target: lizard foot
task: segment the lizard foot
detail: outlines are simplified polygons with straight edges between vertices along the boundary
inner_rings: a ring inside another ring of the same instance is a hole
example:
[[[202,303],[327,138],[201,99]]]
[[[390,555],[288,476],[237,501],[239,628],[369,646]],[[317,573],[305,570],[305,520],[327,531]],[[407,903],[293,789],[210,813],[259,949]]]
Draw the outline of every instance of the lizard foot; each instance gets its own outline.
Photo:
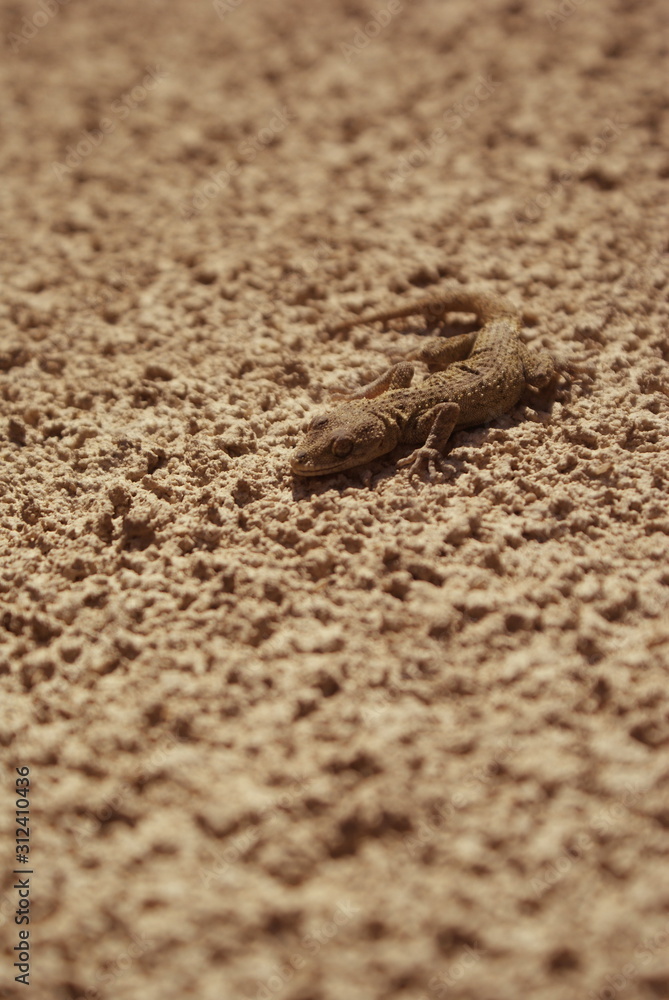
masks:
[[[412,452],[409,456],[397,461],[396,465],[400,468],[407,468],[410,478],[415,477],[433,479],[436,473],[444,474],[444,469],[442,463],[443,456],[438,449],[426,446],[424,446]]]
[[[426,475],[430,479],[434,478],[432,467],[443,473],[442,458],[451,434],[455,427],[460,413],[460,408],[458,404],[451,401],[438,404],[430,409],[421,418],[423,429],[427,436],[424,444],[407,457],[398,461],[397,466],[402,467],[409,466],[409,476],[421,476]]]

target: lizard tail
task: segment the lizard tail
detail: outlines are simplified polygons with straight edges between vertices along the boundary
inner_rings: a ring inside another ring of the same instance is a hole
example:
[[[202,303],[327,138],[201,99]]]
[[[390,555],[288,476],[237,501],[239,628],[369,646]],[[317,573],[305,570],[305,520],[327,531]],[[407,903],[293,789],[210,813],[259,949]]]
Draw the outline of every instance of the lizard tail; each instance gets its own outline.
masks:
[[[347,330],[356,325],[380,322],[417,315],[422,315],[434,320],[441,319],[447,312],[473,312],[482,324],[504,317],[518,318],[518,311],[512,304],[492,293],[480,290],[469,289],[465,286],[456,285],[442,291],[394,308],[364,314],[331,324],[327,324],[326,329],[328,333],[332,334]]]

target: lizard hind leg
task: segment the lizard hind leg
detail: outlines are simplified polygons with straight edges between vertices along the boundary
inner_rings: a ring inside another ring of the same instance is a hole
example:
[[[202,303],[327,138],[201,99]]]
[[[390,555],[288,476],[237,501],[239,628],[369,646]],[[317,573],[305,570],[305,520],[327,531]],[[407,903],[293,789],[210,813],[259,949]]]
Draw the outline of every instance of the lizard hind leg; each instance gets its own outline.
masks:
[[[558,374],[555,360],[549,352],[542,350],[531,352],[523,345],[521,351],[521,355],[525,376],[526,388],[521,397],[521,402],[531,405],[541,396],[546,394],[541,390],[548,390],[555,384]]]
[[[416,350],[409,353],[406,357],[411,360],[419,360],[427,364],[430,371],[444,370],[449,365],[456,361],[464,360],[469,357],[475,345],[478,331],[447,337],[432,338]]]
[[[548,351],[542,350],[531,352],[524,345],[521,354],[527,385],[534,389],[543,389],[553,381],[557,374],[555,360]]]
[[[421,419],[421,423],[428,426],[429,430],[425,444],[417,449],[405,458],[398,461],[396,466],[401,467],[409,466],[409,476],[426,474],[431,478],[431,465],[438,467],[449,439],[457,423],[460,413],[460,406],[454,402],[445,402],[435,406],[426,413]]]
[[[409,387],[413,378],[414,368],[409,362],[403,361],[392,366],[370,383],[351,392],[342,391],[334,394],[332,398],[340,398],[344,400],[369,399],[374,398],[389,390]]]

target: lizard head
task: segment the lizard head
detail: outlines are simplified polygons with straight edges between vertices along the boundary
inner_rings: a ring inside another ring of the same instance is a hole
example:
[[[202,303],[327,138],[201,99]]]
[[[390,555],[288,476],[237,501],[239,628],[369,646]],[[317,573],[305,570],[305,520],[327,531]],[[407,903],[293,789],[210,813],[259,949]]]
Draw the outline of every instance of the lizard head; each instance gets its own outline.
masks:
[[[327,413],[316,415],[291,458],[291,469],[296,475],[305,476],[323,475],[342,471],[368,462],[392,450],[398,442],[398,433],[389,428],[379,416],[370,409],[367,401],[357,401],[337,406]]]

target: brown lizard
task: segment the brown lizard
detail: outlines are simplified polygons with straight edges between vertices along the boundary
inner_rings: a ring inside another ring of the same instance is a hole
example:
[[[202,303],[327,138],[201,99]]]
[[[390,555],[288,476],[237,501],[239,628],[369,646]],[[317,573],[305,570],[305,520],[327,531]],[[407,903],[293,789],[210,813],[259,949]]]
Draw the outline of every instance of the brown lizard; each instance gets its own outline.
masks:
[[[336,473],[371,461],[403,443],[422,446],[396,464],[410,467],[411,475],[430,470],[430,462],[437,463],[454,429],[488,423],[514,407],[524,395],[545,387],[556,377],[556,363],[547,351],[530,352],[520,338],[520,316],[510,303],[490,293],[453,285],[443,291],[396,308],[356,317],[327,328],[333,334],[356,325],[422,314],[435,321],[451,311],[475,313],[482,325],[480,330],[447,338],[434,339],[406,357],[425,362],[432,373],[418,386],[410,387],[415,367],[406,360],[396,364],[370,384],[350,395],[349,400],[314,418],[291,459],[292,472],[303,477]]]

